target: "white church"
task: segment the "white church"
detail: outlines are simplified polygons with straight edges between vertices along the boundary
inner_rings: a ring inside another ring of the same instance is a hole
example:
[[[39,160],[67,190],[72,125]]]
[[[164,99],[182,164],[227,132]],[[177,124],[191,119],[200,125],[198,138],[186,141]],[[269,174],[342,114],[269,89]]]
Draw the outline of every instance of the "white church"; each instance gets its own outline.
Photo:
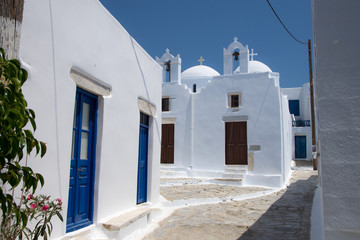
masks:
[[[242,178],[243,185],[259,185],[271,187],[280,187],[286,182],[290,175],[292,152],[292,120],[289,110],[288,99],[282,92],[279,83],[279,73],[274,72],[266,65],[258,61],[253,60],[253,51],[249,54],[249,48],[235,39],[223,52],[224,64],[223,62],[224,74],[222,75],[210,67],[202,65],[202,56],[200,60],[200,65],[191,67],[181,73],[181,60],[180,55],[174,56],[167,49],[161,58],[156,58],[157,62],[164,67],[162,98],[162,137],[161,168],[164,173],[172,171],[184,172],[188,176],[213,177],[234,180]]]

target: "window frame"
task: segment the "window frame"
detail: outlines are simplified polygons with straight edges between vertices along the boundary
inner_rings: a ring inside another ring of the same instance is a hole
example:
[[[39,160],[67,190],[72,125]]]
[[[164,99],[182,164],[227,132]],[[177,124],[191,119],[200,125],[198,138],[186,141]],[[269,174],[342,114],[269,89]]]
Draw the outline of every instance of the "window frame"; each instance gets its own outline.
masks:
[[[230,92],[232,93],[228,93],[228,107],[233,109],[240,108],[242,105],[242,100],[241,96],[242,98],[241,92]],[[237,97],[237,100],[234,100],[235,97]],[[238,104],[235,104],[236,103]]]
[[[162,112],[170,112],[170,98],[168,97],[162,97],[162,107],[161,105],[162,109]],[[166,102],[166,104],[163,103]]]

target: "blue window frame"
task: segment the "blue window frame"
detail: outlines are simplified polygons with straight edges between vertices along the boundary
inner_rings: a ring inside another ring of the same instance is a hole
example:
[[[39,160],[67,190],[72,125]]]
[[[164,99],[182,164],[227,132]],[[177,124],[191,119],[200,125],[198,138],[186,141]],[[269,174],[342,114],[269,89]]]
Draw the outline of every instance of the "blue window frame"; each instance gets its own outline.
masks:
[[[294,114],[296,116],[300,116],[300,111],[299,100],[289,100],[289,108],[290,114]]]

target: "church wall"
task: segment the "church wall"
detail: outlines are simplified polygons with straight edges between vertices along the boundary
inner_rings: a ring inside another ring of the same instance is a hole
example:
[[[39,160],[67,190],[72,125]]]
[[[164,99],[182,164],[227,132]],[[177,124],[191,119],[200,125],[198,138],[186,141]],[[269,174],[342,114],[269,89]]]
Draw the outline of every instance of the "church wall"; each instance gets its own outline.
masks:
[[[29,78],[23,89],[30,108],[35,109],[37,126],[36,137],[47,143],[48,152],[43,159],[38,158],[30,161],[30,165],[45,177],[45,185],[40,192],[56,198],[62,198],[64,202],[62,214],[65,220],[61,223],[54,218],[54,231],[51,237],[58,237],[65,234],[67,210],[73,117],[75,100],[76,85],[70,75],[72,68],[109,87],[112,93],[108,96],[99,96],[98,119],[97,153],[95,177],[94,210],[94,224],[110,216],[130,209],[136,206],[137,175],[139,139],[139,116],[138,97],[156,106],[156,111],[150,122],[149,148],[148,201],[157,203],[159,195],[159,168],[161,132],[161,91],[162,69],[136,42],[97,0],[84,1],[57,0],[53,1],[37,0],[30,0],[25,2],[23,22],[20,45],[20,58],[23,65],[29,72]]]
[[[253,145],[260,145],[262,150],[254,152],[254,169],[251,174],[255,175],[260,174],[276,175],[281,176],[281,140],[280,105],[279,88],[275,86],[276,79],[269,79],[267,73],[262,74],[236,75],[215,77],[209,85],[199,94],[195,95],[195,110],[194,141],[194,169],[221,170],[225,169],[225,123],[222,117],[237,116],[248,118],[247,123],[247,130],[248,146]],[[241,107],[234,109],[228,107],[228,93],[232,92],[241,92]]]
[[[201,92],[202,89],[206,88],[207,85],[209,81],[213,77],[200,77],[196,78],[183,78],[181,79],[181,83],[186,84],[191,91],[193,90],[193,85],[196,84],[196,92]]]
[[[162,97],[170,97],[170,112],[162,112],[163,123],[168,119],[173,120],[175,125],[174,134],[174,165],[181,168],[186,168],[190,166],[191,150],[190,144],[191,142],[190,138],[191,118],[191,103],[190,90],[185,85],[181,85],[177,83],[163,83]],[[168,164],[164,164],[165,167]]]
[[[320,158],[318,167],[321,189],[324,239],[328,240],[339,239],[360,239],[360,210],[359,206],[360,198],[360,163],[359,159],[360,153],[360,128],[359,124],[360,114],[360,83],[359,79],[360,71],[360,63],[358,57],[360,53],[359,43],[360,39],[360,33],[356,29],[360,20],[358,12],[360,2],[356,0],[343,1],[327,0],[312,0],[313,16],[315,71],[315,86],[316,110]]]

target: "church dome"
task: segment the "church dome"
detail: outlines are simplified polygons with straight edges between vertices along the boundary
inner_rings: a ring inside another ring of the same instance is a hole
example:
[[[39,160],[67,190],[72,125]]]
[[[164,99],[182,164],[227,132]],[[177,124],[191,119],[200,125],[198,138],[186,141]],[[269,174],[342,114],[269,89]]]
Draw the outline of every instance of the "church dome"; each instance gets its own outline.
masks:
[[[182,72],[181,76],[182,78],[186,78],[209,77],[219,76],[220,75],[217,71],[210,67],[203,65],[198,65],[189,68]]]
[[[253,73],[268,72],[272,72],[272,71],[268,66],[261,62],[257,61],[253,60],[255,61],[249,61],[248,63],[248,67],[249,73]],[[239,66],[235,71],[235,72],[239,72],[240,71]]]

